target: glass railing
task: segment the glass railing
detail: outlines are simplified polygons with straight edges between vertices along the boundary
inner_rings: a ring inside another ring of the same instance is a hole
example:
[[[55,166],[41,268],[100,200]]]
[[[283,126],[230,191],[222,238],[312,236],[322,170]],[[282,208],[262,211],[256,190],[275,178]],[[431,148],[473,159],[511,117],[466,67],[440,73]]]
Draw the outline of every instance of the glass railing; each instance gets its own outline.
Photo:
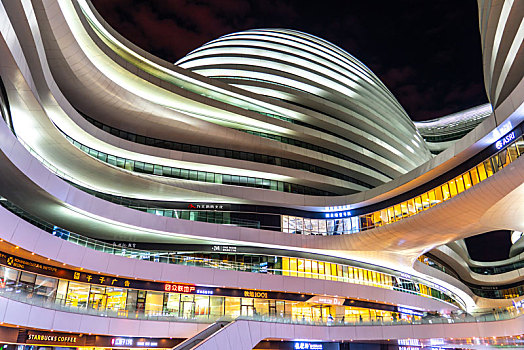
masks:
[[[506,145],[498,152],[469,170],[438,186],[413,198],[380,210],[370,213],[357,216],[347,216],[347,212],[325,213],[327,219],[313,219],[302,217],[282,215],[282,232],[297,233],[309,235],[326,235],[354,233],[371,229],[400,221],[436,206],[458,195],[492,176],[524,154],[524,140],[521,136]]]
[[[510,299],[517,298],[524,295],[524,281],[519,286],[518,282],[507,286],[501,285],[489,286],[473,285],[468,282],[468,286],[475,295],[490,299]],[[430,256],[422,255],[418,260],[427,265],[443,272],[463,282],[464,282],[456,272]],[[518,267],[520,262],[513,265]],[[506,268],[509,265],[505,265]],[[469,268],[473,271],[473,268]]]
[[[84,145],[64,134],[67,140],[76,147],[85,153],[105,163],[133,172],[172,178],[202,182],[257,188],[283,192],[320,196],[332,196],[337,194],[331,192],[325,191],[310,187],[282,181],[244,176],[216,173],[204,171],[180,168],[149,163],[116,156],[99,151]]]
[[[260,221],[230,217],[236,213],[240,213],[239,211],[231,212],[227,211],[209,210],[187,210],[158,207],[147,201],[142,201],[130,198],[112,195],[96,191],[77,184],[73,182],[68,182],[73,186],[91,195],[128,208],[145,212],[159,216],[194,221],[250,228],[280,231],[280,227],[261,225]]]
[[[310,260],[312,264],[322,265],[325,269],[324,273],[298,271],[298,269],[282,268],[276,268],[266,265],[250,263],[226,261],[218,259],[196,257],[191,255],[186,255],[163,251],[149,251],[120,246],[100,241],[74,233],[51,224],[25,211],[4,198],[0,197],[0,205],[26,221],[55,236],[75,244],[99,251],[115,255],[142,260],[190,266],[257,273],[304,277],[306,278],[321,279],[378,287],[421,296],[465,307],[464,301],[453,292],[435,283],[419,279],[413,280],[400,277],[390,274],[359,268],[352,277],[344,275],[351,266]],[[371,277],[364,279],[364,274]],[[324,263],[329,266],[324,267]]]
[[[206,323],[212,323],[218,321],[249,320],[278,323],[287,323],[324,326],[335,326],[406,325],[429,324],[470,323],[501,321],[513,319],[524,316],[524,311],[520,308],[512,307],[501,309],[479,316],[472,316],[465,314],[458,316],[429,315],[420,317],[413,317],[408,319],[373,316],[364,319],[356,315],[356,317],[348,316],[333,317],[305,318],[298,315],[280,314],[232,315],[212,315],[184,317],[140,310],[129,309],[113,310],[92,308],[85,306],[73,305],[67,300],[36,295],[22,290],[11,291],[5,290],[0,290],[0,297],[46,309],[104,317],[175,322]]]
[[[80,114],[89,122],[98,128],[112,135],[135,143],[142,144],[159,148],[170,149],[183,152],[235,159],[273,165],[302,170],[351,182],[367,188],[372,188],[373,186],[360,180],[338,172],[311,164],[292,159],[284,158],[277,156],[220,148],[190,144],[154,138],[143,135],[133,133],[112,127],[106,124],[99,122],[79,111]],[[281,136],[241,129],[237,130],[248,133],[253,135],[267,138],[284,143],[326,154],[355,163],[372,170],[378,172],[391,179],[391,177],[377,170],[365,163],[331,150],[305,142]]]
[[[524,260],[520,260],[515,262],[497,266],[470,266],[470,270],[476,273],[484,275],[493,275],[500,274],[512,271],[519,269],[524,268]]]

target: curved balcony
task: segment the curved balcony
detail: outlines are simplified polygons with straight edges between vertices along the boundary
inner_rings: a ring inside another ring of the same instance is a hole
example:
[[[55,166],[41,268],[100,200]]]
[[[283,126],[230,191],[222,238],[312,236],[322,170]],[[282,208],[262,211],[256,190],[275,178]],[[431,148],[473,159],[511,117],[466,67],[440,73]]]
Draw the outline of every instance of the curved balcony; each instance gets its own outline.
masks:
[[[289,267],[275,268],[258,264],[227,262],[217,259],[203,258],[163,251],[151,251],[119,246],[90,238],[62,229],[24,211],[0,196],[0,205],[24,220],[54,236],[77,245],[98,251],[127,258],[179,265],[256,273],[289,276],[295,276],[300,275],[298,270],[290,270]],[[449,290],[433,282],[421,280],[417,278],[409,279],[382,272],[373,272],[384,277],[368,278],[342,276],[326,271],[327,273],[303,272],[302,277],[314,279],[326,279],[350,284],[367,285],[379,288],[383,288],[420,296],[460,306],[464,308],[465,304],[461,297]]]
[[[73,306],[67,299],[42,297],[32,293],[28,293],[22,290],[11,291],[4,289],[0,289],[0,298],[46,309],[64,312],[102,317],[157,321],[201,323],[212,323],[217,321],[250,320],[277,323],[285,323],[322,326],[383,326],[432,324],[472,323],[491,322],[515,319],[524,315],[524,309],[519,307],[511,307],[478,316],[473,316],[465,314],[444,316],[437,314],[429,314],[420,318],[402,319],[398,318],[388,319],[381,317],[369,317],[365,319],[357,317],[345,317],[317,318],[313,319],[288,315],[281,315],[259,314],[248,316],[244,315],[240,316],[225,315],[215,316],[209,315],[201,317],[197,316],[189,317],[179,317],[174,315],[133,309],[116,310],[91,308],[86,306]]]

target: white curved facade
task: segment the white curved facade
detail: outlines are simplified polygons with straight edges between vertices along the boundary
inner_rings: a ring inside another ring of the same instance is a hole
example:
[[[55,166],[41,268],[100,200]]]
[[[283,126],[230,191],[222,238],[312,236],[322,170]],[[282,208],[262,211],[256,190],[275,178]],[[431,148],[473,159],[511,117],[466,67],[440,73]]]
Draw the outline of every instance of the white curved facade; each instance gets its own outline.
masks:
[[[507,336],[521,332],[522,268],[484,277],[471,271],[475,264],[449,248],[459,239],[498,229],[524,231],[524,128],[524,83],[521,62],[514,50],[522,24],[522,5],[509,1],[492,1],[488,12],[480,2],[485,62],[494,62],[485,79],[494,111],[466,135],[435,157],[395,98],[366,66],[333,44],[304,33],[279,29],[261,29],[226,35],[195,50],[174,65],[142,51],[110,28],[87,0],[4,1],[0,5],[1,110],[0,139],[0,319],[29,331],[45,329],[86,334],[90,326],[100,336],[190,337],[214,319],[256,318],[231,324],[222,334],[251,326],[258,335],[241,345],[246,348],[281,333],[267,330],[280,322],[296,322],[281,328],[297,334],[325,332],[315,340],[343,340],[350,325],[361,325],[368,333],[380,328],[382,341],[400,331],[403,337],[450,337],[458,331],[474,337],[501,336],[500,331],[476,326],[477,322],[510,325]],[[437,322],[462,323],[457,310],[490,315],[456,327],[430,327],[423,313],[437,310],[449,316]],[[438,125],[448,129],[469,122],[455,119]],[[426,253],[449,265],[428,264],[421,255]],[[497,296],[483,292],[482,287],[499,288]],[[491,22],[498,16],[495,34],[490,35]],[[522,253],[510,261],[522,262]]]
[[[369,163],[368,156],[384,163],[379,169],[388,176],[395,177],[399,170],[405,172],[421,164],[430,158],[427,148],[404,110],[383,83],[362,63],[339,47],[317,37],[296,31],[281,29],[260,29],[226,35],[200,47],[177,62],[178,66],[242,89],[280,101],[296,107],[294,113],[285,116],[294,120],[328,130],[351,144],[345,147],[341,139],[339,152],[353,156],[365,164]],[[383,160],[387,160],[398,167],[388,164]],[[357,151],[361,147],[368,152]]]

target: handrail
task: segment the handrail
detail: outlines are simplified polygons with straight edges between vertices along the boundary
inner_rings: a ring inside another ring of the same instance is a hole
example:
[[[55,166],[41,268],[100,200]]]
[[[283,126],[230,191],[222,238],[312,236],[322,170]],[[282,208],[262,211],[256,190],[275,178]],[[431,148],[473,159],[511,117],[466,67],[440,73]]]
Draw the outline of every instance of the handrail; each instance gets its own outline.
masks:
[[[163,251],[151,251],[143,250],[127,247],[121,247],[115,244],[111,244],[94,239],[72,232],[51,224],[26,212],[6,199],[0,196],[0,205],[24,220],[57,237],[78,245],[106,253],[142,260],[199,267],[248,272],[281,275],[285,273],[289,275],[301,273],[305,276],[316,276],[320,279],[327,276],[312,272],[304,273],[292,270],[278,269],[261,266],[257,264],[230,262],[226,262],[217,259],[203,258]],[[426,294],[399,286],[394,286],[374,281],[338,276],[328,275],[331,280],[348,283],[373,286],[421,296],[436,300],[443,302],[448,302],[445,298],[441,298]],[[393,278],[400,278],[401,281],[407,284],[412,283],[420,283],[431,289],[436,290],[445,295],[454,303],[464,306],[464,302],[461,298],[451,291],[432,282],[407,280],[403,278],[382,272],[380,272]]]
[[[307,319],[290,315],[279,315],[259,314],[248,316],[244,315],[234,316],[213,315],[197,316],[189,318],[155,312],[148,313],[144,310],[123,309],[119,310],[98,309],[85,306],[76,306],[63,299],[51,299],[21,290],[12,290],[0,289],[0,297],[30,305],[57,311],[85,314],[103,317],[175,322],[198,323],[213,323],[219,321],[249,320],[278,323],[324,326],[378,326],[401,325],[436,324],[490,322],[513,319],[524,315],[524,309],[511,307],[502,311],[493,312],[478,316],[465,315],[459,316],[425,316],[420,319],[403,320],[398,318],[387,320],[380,316],[370,317],[363,319],[357,316],[353,317],[327,317],[315,319]]]

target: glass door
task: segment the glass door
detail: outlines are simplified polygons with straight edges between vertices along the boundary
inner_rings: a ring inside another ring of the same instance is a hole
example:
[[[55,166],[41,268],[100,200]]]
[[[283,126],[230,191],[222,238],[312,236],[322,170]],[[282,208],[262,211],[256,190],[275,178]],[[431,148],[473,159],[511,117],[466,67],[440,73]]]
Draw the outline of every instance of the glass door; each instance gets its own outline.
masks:
[[[241,315],[244,316],[253,316],[254,314],[254,299],[252,298],[241,298]]]
[[[194,308],[195,310],[194,303],[194,296],[192,295],[186,295],[182,294],[181,297],[181,308],[180,306],[181,317],[186,318],[193,318],[194,316]]]

